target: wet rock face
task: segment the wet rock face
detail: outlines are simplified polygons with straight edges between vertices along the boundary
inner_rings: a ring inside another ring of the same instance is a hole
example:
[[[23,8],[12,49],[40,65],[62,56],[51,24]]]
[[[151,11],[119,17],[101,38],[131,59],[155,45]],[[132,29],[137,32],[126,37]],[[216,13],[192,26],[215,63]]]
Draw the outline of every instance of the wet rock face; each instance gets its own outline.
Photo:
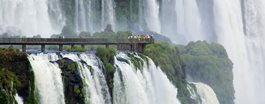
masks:
[[[80,72],[79,74],[77,63],[67,58],[63,58],[63,59],[57,61],[61,70],[62,70],[62,74],[64,87],[65,100],[66,104],[76,104],[76,103],[80,104],[84,104],[85,102],[85,94],[83,90],[83,85],[82,78],[80,76]]]
[[[24,99],[24,103],[35,104],[36,102],[34,94],[35,87],[34,84],[34,75],[31,69],[30,63],[29,62],[27,58],[27,54],[25,53],[23,53],[16,49],[0,49],[0,70],[1,76],[0,74],[1,79],[0,82],[4,88],[1,87],[0,89],[2,89],[1,96],[0,94],[1,101],[5,101],[8,103],[15,103],[14,96],[16,93]]]

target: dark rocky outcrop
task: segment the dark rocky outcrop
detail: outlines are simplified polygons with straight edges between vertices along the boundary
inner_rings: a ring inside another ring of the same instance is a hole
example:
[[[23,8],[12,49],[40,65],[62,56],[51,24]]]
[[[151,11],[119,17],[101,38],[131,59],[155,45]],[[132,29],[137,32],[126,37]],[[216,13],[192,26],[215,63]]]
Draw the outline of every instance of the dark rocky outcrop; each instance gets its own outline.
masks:
[[[36,97],[34,92],[35,90],[34,79],[34,75],[29,62],[25,53],[23,53],[16,49],[0,49],[0,85],[1,83],[0,90],[0,101],[4,101],[4,104],[11,103],[15,103],[14,96],[16,93],[24,99],[24,103],[31,104],[36,104],[37,102]]]
[[[64,87],[65,100],[66,104],[84,104],[85,102],[85,97],[84,88],[84,84],[80,75],[79,70],[78,72],[78,67],[77,63],[67,58],[64,58],[56,62],[58,63],[60,68],[62,71],[62,76]]]

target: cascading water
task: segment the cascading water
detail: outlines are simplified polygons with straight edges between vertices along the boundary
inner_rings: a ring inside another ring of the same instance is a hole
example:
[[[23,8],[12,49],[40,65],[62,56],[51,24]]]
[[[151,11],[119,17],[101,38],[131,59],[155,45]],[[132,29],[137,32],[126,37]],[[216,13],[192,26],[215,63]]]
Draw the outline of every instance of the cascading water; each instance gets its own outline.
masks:
[[[177,33],[183,36],[186,41],[190,41],[201,40],[205,39],[202,33],[201,18],[197,4],[197,1],[195,0],[176,0],[176,4],[175,6],[177,18],[176,17],[177,21],[177,29],[176,33]],[[178,40],[176,36],[174,39]],[[172,8],[174,8],[173,6]]]
[[[88,3],[87,3],[83,0],[75,0],[75,18],[76,30],[79,31],[87,31],[89,27],[87,27],[88,22],[87,21],[87,16],[89,19],[90,14],[89,16],[90,12],[91,14],[90,9],[91,5],[90,0],[88,0]],[[88,15],[86,15],[86,12],[85,5],[88,5]]]
[[[61,70],[56,62],[53,63],[49,61],[54,61],[58,60],[58,56],[55,54],[32,54],[28,56],[28,60],[29,59],[31,65],[34,72],[35,80],[35,85],[37,90],[39,101],[42,104],[52,104],[50,103],[57,104],[64,104],[64,94],[62,78],[61,74]]]
[[[199,104],[220,104],[215,93],[211,87],[205,84],[201,83],[190,83],[193,84],[195,86],[196,92],[198,95],[200,102]],[[196,93],[195,96],[197,96]]]
[[[47,37],[52,34],[60,32],[62,26],[57,27],[57,28],[52,26],[57,26],[52,24],[55,23],[52,21],[48,12],[48,0],[0,0],[0,34],[6,32],[17,35],[25,35],[30,36],[40,34],[42,34],[43,37]],[[57,9],[55,8],[49,8],[52,9]],[[62,24],[64,23],[59,23]]]
[[[114,78],[113,101],[114,104],[134,104],[138,103],[143,104],[181,104],[177,98],[177,90],[160,68],[156,66],[152,60],[144,61],[143,69],[136,69],[133,64],[120,61],[116,59],[115,62],[116,70]],[[32,66],[36,80],[35,81],[36,86],[39,100],[41,104],[50,104],[48,103],[64,104],[64,98],[62,78],[60,69],[54,61],[59,60],[58,54],[48,53],[50,54],[32,54],[28,56],[30,62]],[[86,53],[78,54],[68,53],[70,54],[60,54],[61,58],[68,58],[72,60],[77,63],[79,72],[82,79],[84,83],[86,103],[93,104],[112,104],[112,101],[103,71],[103,64],[95,55]],[[116,57],[126,59],[129,63],[130,59],[123,53],[119,53]],[[141,58],[138,56],[134,56],[137,57]]]
[[[159,16],[159,6],[156,0],[144,0],[144,15],[145,13],[144,18],[146,22],[147,26],[147,27],[149,30],[154,32],[161,33],[161,26]]]
[[[92,104],[111,104],[111,100],[110,96],[106,82],[105,77],[102,71],[103,71],[103,67],[101,62],[96,57],[92,55],[82,54],[78,56],[79,55],[73,54],[64,54],[63,57],[65,57],[75,61],[76,62],[77,62],[81,76],[82,77],[85,84],[86,95],[86,99],[87,103]],[[83,61],[85,62],[82,62]]]
[[[263,28],[265,24],[264,21],[265,20],[264,9],[263,9],[265,4],[263,0],[212,0],[214,1],[204,0],[197,1],[191,0],[175,0],[176,2],[175,9],[176,7],[177,21],[177,31],[176,33],[181,35],[171,35],[168,37],[176,37],[181,39],[171,38],[176,43],[185,43],[191,40],[201,40],[214,41],[220,43],[225,47],[230,58],[234,64],[233,72],[234,76],[235,99],[235,104],[261,104],[265,103],[264,98],[265,77],[261,73],[265,73],[264,60],[264,54],[265,49],[262,42],[265,39],[263,35],[265,29]],[[183,40],[182,38],[188,37],[184,42],[177,40]],[[172,5],[167,5],[172,7],[173,9]]]
[[[250,3],[246,3],[249,4],[241,7],[242,2],[234,0],[234,1],[229,0],[230,3],[221,1],[214,1],[214,12],[216,17],[215,19],[217,38],[219,43],[223,44],[227,51],[234,64],[234,70],[233,68],[234,78],[234,85],[236,93],[235,94],[236,100],[235,98],[235,103],[240,104],[247,104],[251,103],[256,104],[261,104],[265,103],[264,99],[265,97],[262,93],[264,93],[264,76],[259,73],[264,72],[264,68],[262,67],[265,62],[256,57],[263,57],[263,52],[262,43],[259,43],[259,39],[262,39],[262,35],[250,33],[255,31],[248,27],[258,26],[258,24],[262,24],[262,21],[257,24],[252,23],[253,19],[254,21],[256,20],[248,17],[253,17],[257,19],[263,16],[254,15],[247,10],[254,6]],[[224,7],[231,9],[224,10]],[[241,18],[245,17],[244,22]],[[245,26],[245,35],[244,30],[243,26]],[[258,27],[254,29],[259,29]],[[258,64],[262,62],[263,64]],[[251,23],[252,25],[248,24]]]
[[[17,103],[18,104],[23,104],[23,99],[17,94],[15,95],[15,99]]]
[[[101,15],[102,20],[101,18],[102,22],[101,21],[102,25],[102,29],[103,29],[109,24],[111,25],[114,30],[115,30],[115,24],[116,26],[115,19],[115,11],[114,6],[115,8],[114,4],[115,6],[114,0],[101,0],[102,6],[101,5],[102,12],[101,10],[102,16]]]
[[[117,60],[117,58],[121,58],[130,61],[128,57],[123,53],[119,53],[116,57],[115,63],[117,68],[114,78],[114,95],[113,93],[114,104],[180,104],[180,103],[177,98],[177,90],[169,80],[166,75],[162,72],[160,68],[155,65],[151,59],[147,60],[149,64],[145,63],[142,70],[141,69],[137,69],[130,63],[129,63],[122,61]]]
[[[102,31],[108,24],[112,25],[112,28],[115,29],[116,23],[115,15],[115,11],[114,7],[115,4],[113,0],[101,0],[100,2],[93,0],[75,0],[75,26],[77,31],[80,32],[84,31],[88,31],[93,33],[97,31]],[[97,6],[99,6],[100,4],[101,3],[100,10],[102,11],[98,11]],[[101,12],[101,15],[97,15],[97,11],[99,13]],[[99,19],[101,23],[97,23],[99,22]]]
[[[139,0],[139,8],[144,8],[139,10],[139,18],[145,18],[139,23],[143,24],[145,23],[148,29],[155,32],[164,34],[172,39],[176,43],[187,43],[188,41],[201,40],[213,41],[221,43],[226,49],[230,57],[234,64],[234,86],[236,91],[235,96],[236,96],[235,103],[240,104],[250,103],[259,104],[265,103],[264,99],[265,78],[261,73],[265,73],[265,64],[264,56],[265,48],[262,42],[265,38],[263,35],[265,32],[264,26],[265,16],[264,12],[265,2],[262,0],[161,0],[161,5],[155,0]],[[60,32],[65,23],[65,14],[63,14],[63,8],[61,8],[61,0],[0,0],[0,34],[6,32],[30,36],[40,34],[44,37],[47,37],[52,34]],[[73,25],[76,25],[76,31],[88,31],[93,32],[103,30],[107,24],[111,24],[115,29],[115,4],[113,0],[101,0],[101,4],[95,0],[75,0],[74,16]],[[97,4],[100,9],[95,9]],[[140,29],[145,29],[144,25]]]
[[[265,53],[265,47],[263,43],[263,42],[265,38],[264,34],[265,32],[265,11],[264,13],[265,5],[265,1],[263,0],[242,0],[242,5],[243,17],[245,36],[245,42],[247,49],[248,55],[248,59],[247,59],[250,66],[249,70],[244,71],[242,70],[238,70],[238,73],[243,73],[248,76],[250,72],[251,73],[253,77],[249,77],[249,81],[251,82],[251,87],[247,89],[253,88],[253,94],[254,94],[251,98],[248,99],[243,97],[239,97],[235,100],[237,104],[248,102],[245,100],[249,100],[249,101],[253,100],[258,104],[264,104],[265,102],[265,95],[262,93],[265,93],[265,79],[264,75],[265,71],[265,56],[264,51]],[[239,93],[245,91],[245,89],[241,89],[239,90],[238,91],[238,96],[240,96],[240,94],[245,95],[248,93]],[[241,87],[243,85],[237,85],[237,87]]]

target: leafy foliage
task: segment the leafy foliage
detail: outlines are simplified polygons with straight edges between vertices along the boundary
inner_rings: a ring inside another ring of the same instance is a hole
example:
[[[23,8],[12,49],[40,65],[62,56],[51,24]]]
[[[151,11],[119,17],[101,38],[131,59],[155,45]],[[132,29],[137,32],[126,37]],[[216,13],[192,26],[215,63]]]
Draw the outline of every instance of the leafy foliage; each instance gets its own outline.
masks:
[[[106,80],[107,80],[107,85],[108,83],[109,90],[112,96],[112,90],[114,86],[113,84],[114,80],[113,81],[115,71],[114,62],[114,57],[116,54],[116,50],[112,48],[97,48],[96,55],[97,56],[100,58],[103,63],[103,64],[105,68],[104,72]]]
[[[82,46],[72,46],[74,47],[70,47],[66,50],[69,52],[85,52],[86,50],[87,49],[80,47]]]
[[[156,64],[160,66],[162,70],[166,73],[168,77],[178,89],[178,97],[182,103],[183,104],[189,104],[192,102],[189,96],[190,96],[188,91],[187,88],[187,83],[185,79],[185,66],[182,60],[181,60],[178,48],[165,43],[162,43],[158,44],[153,44],[147,45],[144,51],[144,54],[150,57]]]
[[[181,57],[184,61],[186,65],[186,71],[188,78],[188,80],[196,82],[202,82],[207,84],[211,86],[217,95],[218,99],[221,104],[235,104],[233,103],[234,95],[233,80],[232,69],[232,63],[229,59],[225,50],[222,46],[215,43],[209,44],[207,42],[203,41],[200,41],[196,42],[192,42],[190,43],[186,46],[182,48],[181,53]]]
[[[79,104],[83,104],[85,103],[85,99],[84,84],[80,75],[79,70],[78,72],[78,67],[77,63],[76,63],[71,60],[67,58],[65,58],[58,61],[56,62],[58,63],[60,68],[62,71],[62,77],[64,85],[64,89],[65,99],[66,104],[74,104],[78,103]]]
[[[19,93],[18,94],[25,99],[24,103],[31,104],[36,104],[37,102],[36,97],[34,91],[35,91],[34,80],[34,75],[31,69],[30,63],[29,62],[25,53],[21,53],[18,49],[14,49],[10,48],[8,49],[0,49],[0,86],[0,97],[1,101],[5,101],[8,103],[15,103],[14,97],[15,93]]]

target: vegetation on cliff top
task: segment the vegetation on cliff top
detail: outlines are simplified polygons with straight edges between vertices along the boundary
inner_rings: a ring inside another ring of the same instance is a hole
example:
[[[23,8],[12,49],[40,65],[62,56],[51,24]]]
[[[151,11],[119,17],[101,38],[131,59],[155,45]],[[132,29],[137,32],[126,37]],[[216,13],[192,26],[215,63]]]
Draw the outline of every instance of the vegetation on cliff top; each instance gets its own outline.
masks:
[[[218,44],[214,43],[209,44],[205,41],[200,41],[196,42],[191,42],[186,46],[179,46],[181,51],[181,57],[186,65],[186,68],[187,80],[194,82],[202,82],[210,86],[215,92],[220,103],[221,104],[234,104],[233,100],[234,98],[233,77],[232,69],[233,65],[231,61],[229,59],[224,47]]]
[[[190,42],[187,46],[175,46],[164,43],[147,45],[143,53],[144,55],[148,56],[166,73],[168,77],[178,89],[178,97],[183,104],[192,104],[196,102],[190,98],[189,92],[187,88],[187,81],[202,82],[211,86],[217,95],[217,96],[221,104],[233,104],[234,92],[232,80],[233,80],[232,69],[232,63],[229,59],[225,50],[222,46],[214,43],[210,44],[204,41]],[[33,104],[37,103],[34,93],[35,88],[34,83],[34,76],[32,71],[26,54],[22,53],[15,49],[0,49],[0,90],[0,100],[6,103],[14,103],[14,96],[16,92],[25,99],[24,103]],[[71,104],[75,102],[84,103],[83,84],[80,75],[77,70],[77,64],[68,59],[64,59],[57,61],[63,73],[63,77],[65,94],[67,104]],[[95,55],[98,56],[103,63],[104,67],[104,74],[105,74],[110,93],[112,94],[113,84],[113,79],[115,71],[114,62],[114,57],[116,54],[116,50],[112,48],[102,48],[98,47]],[[128,54],[133,64],[139,69],[141,69],[143,62],[134,56],[134,54]],[[104,32],[100,33],[97,33],[99,37],[103,36]],[[106,32],[112,34],[110,30],[106,28]],[[145,59],[142,54],[138,54],[143,59]],[[128,31],[127,35],[130,35]],[[125,36],[119,37],[124,38]],[[118,38],[116,37],[112,39]]]
[[[21,53],[19,50],[10,48],[8,49],[0,49],[0,97],[0,101],[4,103],[4,104],[11,103],[15,103],[14,97],[17,92],[24,100],[24,103],[31,104],[36,104],[37,102],[36,97],[34,91],[35,91],[34,80],[34,75],[31,69],[30,64],[25,53]]]
[[[162,44],[153,44],[147,45],[144,51],[144,54],[150,57],[156,64],[160,66],[162,70],[166,73],[168,77],[178,89],[178,97],[180,100],[182,104],[190,104],[193,102],[191,98],[190,100],[190,95],[187,89],[187,83],[185,79],[185,65],[181,59],[180,56],[178,48],[165,43],[160,43]]]
[[[166,73],[168,77],[175,85],[178,89],[178,98],[181,100],[182,104],[193,103],[195,102],[189,98],[189,94],[187,88],[187,83],[186,79],[189,81],[198,82],[202,82],[207,84],[211,86],[215,92],[221,104],[233,104],[234,94],[234,90],[232,80],[233,80],[232,69],[232,63],[229,59],[225,50],[221,45],[214,43],[209,44],[204,41],[200,41],[196,42],[191,42],[186,46],[174,46],[164,43],[147,45],[143,53],[153,59],[156,64],[160,66],[162,70]]]
[[[110,93],[112,96],[112,91],[114,90],[112,90],[114,86],[113,84],[114,82],[113,78],[114,78],[115,69],[114,64],[114,57],[116,54],[116,50],[112,48],[97,48],[96,55],[96,56],[100,58],[100,59],[103,63],[104,67],[104,73],[107,83],[107,84],[109,88]]]
[[[75,103],[81,104],[85,104],[85,99],[84,84],[81,77],[79,72],[77,63],[67,58],[63,58],[63,59],[57,61],[61,70],[62,70],[62,76],[64,88],[65,99],[65,103],[68,104],[77,104]]]

